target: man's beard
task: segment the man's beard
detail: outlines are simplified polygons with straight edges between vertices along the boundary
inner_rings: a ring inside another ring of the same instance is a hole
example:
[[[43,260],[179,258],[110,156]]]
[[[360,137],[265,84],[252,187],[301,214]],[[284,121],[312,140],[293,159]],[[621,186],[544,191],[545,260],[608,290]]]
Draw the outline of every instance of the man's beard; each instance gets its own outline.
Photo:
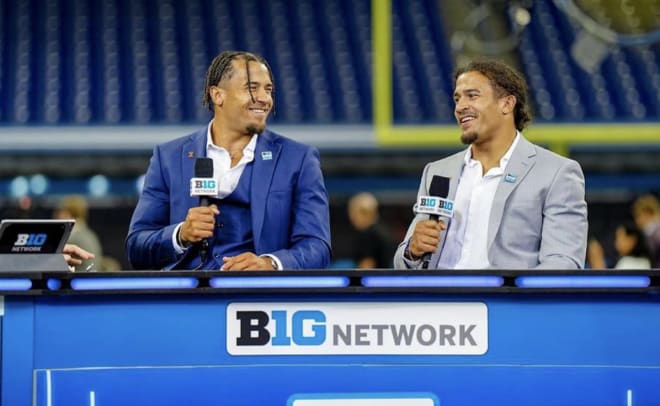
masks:
[[[246,128],[246,132],[249,134],[261,134],[265,129],[265,125],[249,124]]]
[[[466,145],[470,145],[474,143],[478,138],[478,134],[475,132],[467,132],[469,133],[465,133],[461,134],[461,142]]]

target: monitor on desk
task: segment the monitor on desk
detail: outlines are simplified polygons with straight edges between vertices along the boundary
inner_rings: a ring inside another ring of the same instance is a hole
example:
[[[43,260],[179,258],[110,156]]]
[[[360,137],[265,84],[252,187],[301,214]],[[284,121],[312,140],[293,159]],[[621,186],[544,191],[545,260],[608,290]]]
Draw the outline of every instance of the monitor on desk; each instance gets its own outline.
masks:
[[[47,271],[69,271],[70,269],[62,253],[76,220],[6,219],[0,222],[0,272]]]
[[[5,219],[0,222],[0,254],[56,254],[61,253],[69,237],[76,220],[26,219]]]

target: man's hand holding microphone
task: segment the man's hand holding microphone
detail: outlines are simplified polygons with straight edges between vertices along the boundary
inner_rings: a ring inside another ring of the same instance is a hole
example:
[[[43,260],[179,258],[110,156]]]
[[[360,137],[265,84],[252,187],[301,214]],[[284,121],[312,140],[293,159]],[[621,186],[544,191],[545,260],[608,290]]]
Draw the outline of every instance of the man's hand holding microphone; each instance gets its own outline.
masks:
[[[428,268],[431,255],[436,252],[441,242],[441,233],[446,230],[448,221],[453,215],[453,201],[447,199],[449,192],[449,183],[450,179],[446,177],[434,175],[429,190],[429,196],[420,196],[415,207],[416,214],[429,214],[429,220],[421,220],[416,223],[415,228],[404,253],[405,257],[412,261],[423,260],[422,266],[423,270]]]
[[[420,260],[426,254],[430,253],[432,254],[436,252],[440,244],[440,233],[445,230],[447,226],[443,220],[423,220],[416,223],[415,228],[408,247],[408,255],[410,260]]]
[[[219,215],[220,211],[215,204],[210,204],[212,205],[194,207],[189,209],[184,222],[180,228],[179,241],[184,247],[200,242],[213,236],[215,225],[215,216]]]

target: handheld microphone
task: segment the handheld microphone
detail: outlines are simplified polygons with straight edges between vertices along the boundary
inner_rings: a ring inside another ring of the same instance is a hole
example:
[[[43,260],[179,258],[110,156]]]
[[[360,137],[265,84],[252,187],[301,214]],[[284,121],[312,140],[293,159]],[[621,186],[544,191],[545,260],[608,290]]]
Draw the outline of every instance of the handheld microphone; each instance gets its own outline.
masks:
[[[429,190],[429,196],[420,196],[416,205],[416,213],[428,214],[431,220],[439,221],[440,217],[449,219],[453,217],[453,201],[446,198],[449,193],[449,188],[450,178],[447,177],[434,175]],[[431,253],[424,253],[422,268],[427,270],[431,256]]]
[[[211,197],[218,195],[218,183],[213,177],[213,159],[205,157],[196,158],[194,169],[194,176],[190,181],[190,196],[199,196],[199,206],[209,206]],[[201,241],[200,250],[201,264],[205,263],[207,259],[209,250],[209,243],[208,239],[204,239]]]

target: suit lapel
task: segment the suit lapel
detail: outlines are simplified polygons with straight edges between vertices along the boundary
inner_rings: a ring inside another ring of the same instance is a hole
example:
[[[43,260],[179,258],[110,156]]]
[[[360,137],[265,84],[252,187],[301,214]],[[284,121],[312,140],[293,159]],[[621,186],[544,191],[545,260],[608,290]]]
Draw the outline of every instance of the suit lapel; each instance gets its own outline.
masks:
[[[450,186],[448,195],[448,199],[453,201],[455,198],[460,177],[463,169],[464,163],[464,155],[459,153],[455,158],[450,164],[449,168],[450,178]]]
[[[180,183],[181,190],[190,190],[190,179],[194,177],[194,170],[196,158],[206,157],[207,128],[206,128],[191,135],[182,147],[181,160],[181,185]],[[199,203],[196,197],[191,197],[188,192],[189,205],[184,205],[184,207],[190,207],[197,206]],[[184,213],[182,218],[185,218],[186,213]]]
[[[182,144],[180,158],[180,178],[178,186],[184,195],[176,194],[188,200],[181,201],[182,204],[177,204],[171,216],[174,222],[180,222],[185,220],[188,208],[198,206],[199,202],[198,198],[190,196],[190,181],[194,176],[195,159],[206,156],[207,127],[205,128],[194,133]],[[198,253],[197,249],[189,249],[176,261],[164,268],[167,269],[174,269],[184,262]],[[171,185],[172,189],[178,185]]]
[[[255,247],[257,249],[261,240],[261,233],[263,228],[267,199],[270,189],[275,167],[281,151],[281,144],[274,141],[273,135],[268,131],[266,131],[258,136],[255,151],[251,184],[250,193],[251,215],[254,235],[253,235]]]
[[[495,194],[489,220],[487,246],[489,250],[492,243],[499,228],[503,214],[504,209],[510,194],[516,189],[533,166],[535,162],[536,151],[534,146],[522,136],[521,136],[502,177]]]

